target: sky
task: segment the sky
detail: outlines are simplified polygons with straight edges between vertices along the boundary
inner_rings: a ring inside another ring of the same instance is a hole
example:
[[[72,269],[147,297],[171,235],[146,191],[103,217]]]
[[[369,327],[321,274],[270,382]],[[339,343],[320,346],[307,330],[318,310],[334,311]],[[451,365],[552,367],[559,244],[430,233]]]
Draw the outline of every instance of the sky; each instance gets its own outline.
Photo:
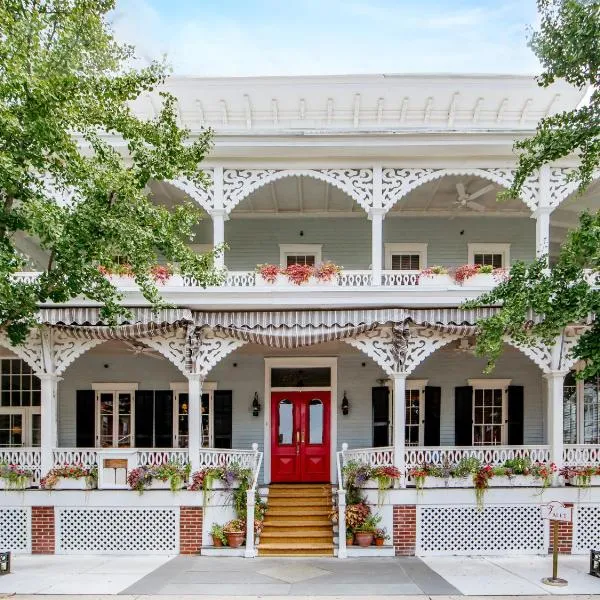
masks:
[[[118,39],[134,44],[142,60],[159,57],[165,52],[175,74],[198,76],[307,75],[377,73],[508,73],[529,74],[539,72],[539,65],[526,43],[527,27],[536,22],[536,0],[166,0],[117,0],[117,7],[111,19]]]

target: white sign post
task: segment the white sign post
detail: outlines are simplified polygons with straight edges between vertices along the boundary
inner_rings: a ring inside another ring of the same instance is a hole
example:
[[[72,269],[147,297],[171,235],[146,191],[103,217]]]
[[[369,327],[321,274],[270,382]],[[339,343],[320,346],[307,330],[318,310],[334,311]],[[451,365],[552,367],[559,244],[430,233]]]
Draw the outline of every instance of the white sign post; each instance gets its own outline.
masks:
[[[555,586],[566,586],[568,581],[558,577],[558,522],[572,522],[572,507],[567,507],[562,503],[557,501],[553,501],[546,504],[541,505],[541,515],[543,519],[551,520],[553,529],[553,570],[552,577],[542,579],[543,584]]]

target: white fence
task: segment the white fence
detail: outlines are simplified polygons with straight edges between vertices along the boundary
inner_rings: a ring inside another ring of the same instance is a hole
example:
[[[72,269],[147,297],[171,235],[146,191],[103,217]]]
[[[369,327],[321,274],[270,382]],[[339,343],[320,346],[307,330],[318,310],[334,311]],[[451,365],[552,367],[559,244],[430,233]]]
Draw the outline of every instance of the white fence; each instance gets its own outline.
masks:
[[[41,478],[41,452],[39,448],[17,447],[19,448],[0,448],[0,463],[15,465],[21,468],[33,472],[33,483],[38,484]]]
[[[563,464],[567,466],[600,466],[600,446],[596,445],[588,445],[580,444],[578,445],[565,445],[563,451]]]

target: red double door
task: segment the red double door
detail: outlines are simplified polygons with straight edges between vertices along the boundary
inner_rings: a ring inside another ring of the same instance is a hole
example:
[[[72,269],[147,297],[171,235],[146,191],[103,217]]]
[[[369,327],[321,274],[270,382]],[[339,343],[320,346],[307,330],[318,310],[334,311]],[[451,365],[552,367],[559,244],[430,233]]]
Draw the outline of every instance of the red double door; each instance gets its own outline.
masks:
[[[271,398],[271,435],[272,439],[271,458],[271,478],[273,482],[330,482],[330,391],[291,391],[289,392],[273,392]]]

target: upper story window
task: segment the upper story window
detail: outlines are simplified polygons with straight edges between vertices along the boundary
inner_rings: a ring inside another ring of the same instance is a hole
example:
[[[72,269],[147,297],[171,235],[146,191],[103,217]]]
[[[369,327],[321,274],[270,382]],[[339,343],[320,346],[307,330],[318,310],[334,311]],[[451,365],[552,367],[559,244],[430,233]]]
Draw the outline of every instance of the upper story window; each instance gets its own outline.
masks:
[[[468,264],[488,265],[497,268],[510,268],[510,244],[468,244]]]
[[[295,264],[314,266],[322,261],[322,245],[318,244],[280,244],[280,264],[285,267]]]
[[[427,267],[427,244],[407,243],[385,243],[385,266],[386,270],[405,270],[414,271],[423,269]]]
[[[41,383],[28,364],[20,359],[7,358],[0,361],[0,446],[5,447],[39,446],[41,433]]]
[[[563,391],[563,438],[565,443],[572,444],[580,443],[585,444],[600,444],[600,375],[586,380],[576,380],[574,373],[570,373],[565,377]]]

